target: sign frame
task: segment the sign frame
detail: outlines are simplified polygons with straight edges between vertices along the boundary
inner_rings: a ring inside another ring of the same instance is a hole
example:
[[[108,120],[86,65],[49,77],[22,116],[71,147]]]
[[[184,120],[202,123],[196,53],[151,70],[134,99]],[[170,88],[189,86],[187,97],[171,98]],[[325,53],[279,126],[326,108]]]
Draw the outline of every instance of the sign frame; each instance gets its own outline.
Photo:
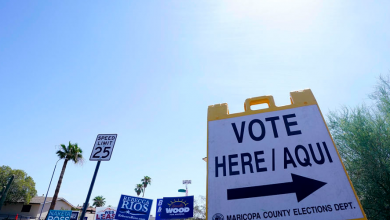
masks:
[[[110,161],[111,157],[113,153],[115,144],[117,139],[117,134],[98,134],[93,148],[90,157],[89,161]],[[109,139],[105,139],[105,143],[106,142],[110,144],[102,147],[105,147],[103,148],[100,146],[99,137],[104,137],[108,135]],[[101,153],[107,153],[108,151],[108,155],[104,157],[102,157]],[[116,139],[112,140],[112,138],[114,135]],[[100,151],[97,152],[97,149],[100,148]],[[97,155],[97,157],[94,156]],[[112,142],[113,140],[113,144]]]
[[[227,103],[217,104],[208,106],[207,127],[207,165],[206,200],[206,220],[214,220],[214,215],[212,219],[209,219],[209,163],[213,163],[213,160],[210,159],[209,139],[210,129],[209,131],[210,122],[219,120],[235,118],[257,114],[277,111],[291,109],[313,105],[317,106],[319,112],[328,134],[332,142],[338,157],[339,162],[340,161],[351,188],[358,204],[360,209],[363,216],[362,218],[352,219],[350,220],[367,220],[364,210],[358,197],[344,165],[335,143],[330,133],[328,126],[327,126],[321,111],[315,98],[311,90],[309,89],[303,90],[290,92],[291,105],[280,106],[276,106],[272,95],[250,98],[246,99],[244,105],[244,112],[229,114],[228,106]],[[258,104],[268,104],[268,108],[263,109],[253,110],[251,108],[252,105],[256,105]],[[221,215],[219,212],[215,215]],[[299,199],[297,194],[298,203]],[[252,187],[246,187],[249,188],[254,188]]]

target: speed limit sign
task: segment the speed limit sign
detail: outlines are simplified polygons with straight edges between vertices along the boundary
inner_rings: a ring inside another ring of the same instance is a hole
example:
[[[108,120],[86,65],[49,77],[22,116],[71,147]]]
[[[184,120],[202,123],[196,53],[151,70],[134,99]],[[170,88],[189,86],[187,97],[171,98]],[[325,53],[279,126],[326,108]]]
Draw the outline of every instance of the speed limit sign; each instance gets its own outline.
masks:
[[[95,144],[93,149],[89,160],[92,161],[100,161],[98,160],[105,161],[109,161],[111,157],[114,147],[117,138],[117,134],[99,134],[96,139]]]

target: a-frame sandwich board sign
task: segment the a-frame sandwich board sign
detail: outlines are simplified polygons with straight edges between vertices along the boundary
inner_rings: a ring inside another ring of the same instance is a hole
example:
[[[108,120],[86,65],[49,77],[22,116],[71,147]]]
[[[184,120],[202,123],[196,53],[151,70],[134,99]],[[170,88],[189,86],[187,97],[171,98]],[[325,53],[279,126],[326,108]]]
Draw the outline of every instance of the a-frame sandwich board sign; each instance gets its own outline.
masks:
[[[272,96],[265,96],[246,99],[244,107],[245,111],[241,113],[229,114],[227,103],[208,106],[207,182],[206,215],[208,220],[242,220],[275,219],[324,220],[367,219],[330,134],[318,105],[310,89],[291,92],[291,105],[276,107]],[[269,108],[256,110],[251,110],[251,105],[267,103]]]

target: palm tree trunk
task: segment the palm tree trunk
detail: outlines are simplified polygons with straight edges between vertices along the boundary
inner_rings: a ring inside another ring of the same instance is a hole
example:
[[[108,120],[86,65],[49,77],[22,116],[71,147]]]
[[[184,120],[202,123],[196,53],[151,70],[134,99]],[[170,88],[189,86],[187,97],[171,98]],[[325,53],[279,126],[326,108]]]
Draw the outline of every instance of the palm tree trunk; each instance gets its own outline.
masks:
[[[145,187],[144,188],[143,192],[143,196],[144,198]]]
[[[58,196],[62,182],[65,171],[68,161],[68,159],[65,159],[62,169],[57,185],[54,196],[53,197],[49,210],[54,210]]]

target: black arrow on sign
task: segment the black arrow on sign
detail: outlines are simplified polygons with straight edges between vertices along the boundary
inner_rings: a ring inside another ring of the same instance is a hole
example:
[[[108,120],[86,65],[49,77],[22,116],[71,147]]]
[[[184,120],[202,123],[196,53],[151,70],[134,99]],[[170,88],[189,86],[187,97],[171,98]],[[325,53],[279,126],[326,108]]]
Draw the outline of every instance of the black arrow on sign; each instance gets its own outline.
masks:
[[[294,174],[291,174],[292,178],[292,182],[281,183],[268,185],[248,187],[231,189],[227,189],[227,199],[230,200],[258,197],[277,195],[295,193],[298,201],[299,202],[323,186],[327,184],[327,183]]]

